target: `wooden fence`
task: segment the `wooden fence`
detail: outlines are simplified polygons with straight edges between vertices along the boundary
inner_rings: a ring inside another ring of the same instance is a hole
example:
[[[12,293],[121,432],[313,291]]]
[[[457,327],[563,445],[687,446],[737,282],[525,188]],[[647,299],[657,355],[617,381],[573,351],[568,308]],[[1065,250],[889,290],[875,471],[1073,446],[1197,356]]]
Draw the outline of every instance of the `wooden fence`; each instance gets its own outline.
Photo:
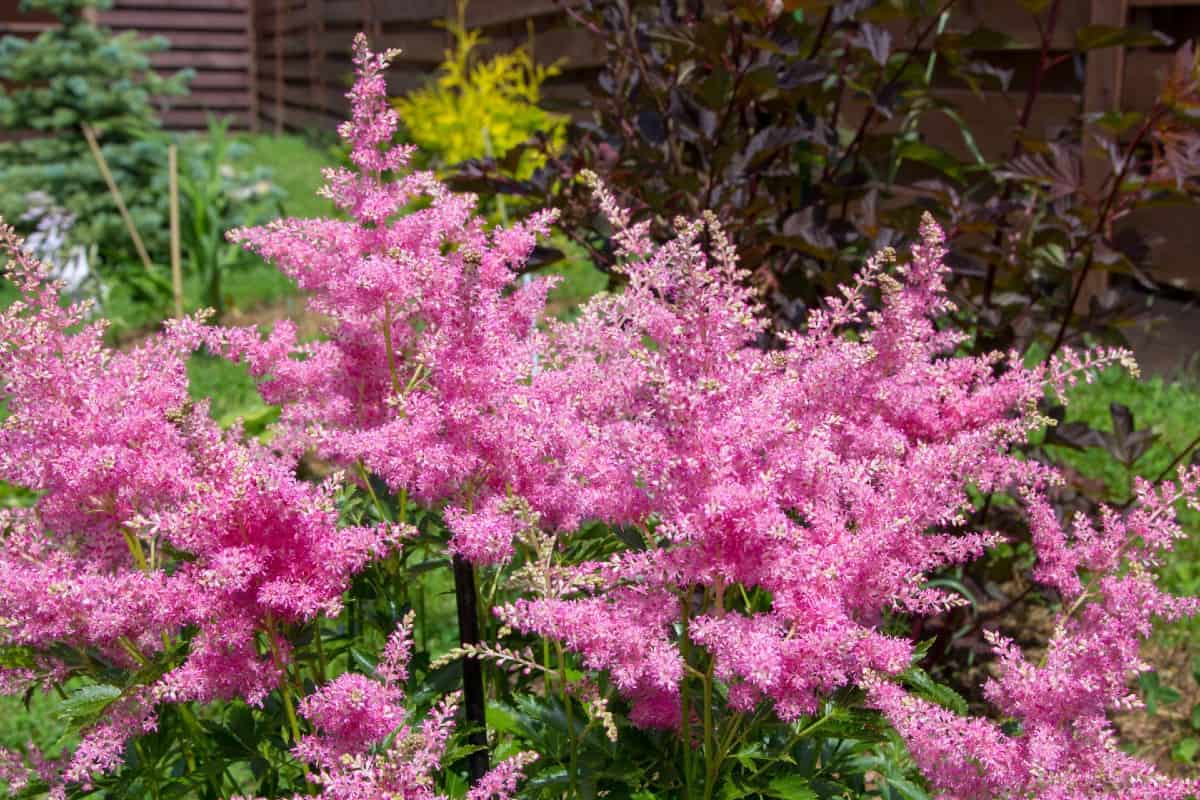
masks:
[[[152,65],[166,74],[186,67],[195,71],[188,96],[170,99],[165,107],[164,122],[169,128],[205,128],[207,115],[231,118],[236,127],[250,127],[257,123],[254,65],[254,33],[251,23],[250,0],[114,0],[112,8],[99,14],[100,22],[117,31],[132,30],[147,36],[163,36],[170,44],[169,49],[152,55]]]
[[[169,42],[169,49],[152,55],[152,65],[166,74],[190,67],[195,72],[188,96],[164,100],[163,120],[167,127],[178,129],[205,128],[207,115],[232,118],[234,125],[243,128],[257,125],[258,117],[254,54],[255,40],[249,0],[114,0],[112,7],[97,14],[97,20],[117,32],[132,31],[145,36],[161,36]],[[19,0],[0,0],[0,36],[15,35],[30,38],[57,24],[53,16],[19,11]]]
[[[189,67],[196,71],[190,97],[172,100],[164,118],[171,128],[202,128],[208,113],[232,117],[237,126],[275,130],[334,127],[346,114],[345,92],[351,79],[350,43],[356,31],[367,31],[375,48],[392,47],[402,51],[388,77],[391,92],[399,95],[432,77],[450,42],[449,34],[436,24],[456,14],[456,0],[116,0],[113,8],[100,14],[100,20],[115,29],[167,37],[172,49],[154,56],[154,65],[165,70]],[[1154,102],[1158,73],[1172,57],[1170,48],[1108,49],[1066,61],[1047,75],[1029,124],[1032,134],[1045,136],[1081,111],[1144,110]],[[544,88],[547,99],[569,105],[582,100],[604,59],[604,47],[585,32],[571,26],[559,0],[471,0],[465,24],[484,31],[492,49],[500,50],[532,42],[536,58],[545,63],[562,61],[564,71]],[[1029,14],[1014,0],[959,0],[950,19],[950,29],[966,31],[979,24],[1009,35],[1020,45],[995,56],[1014,72],[1013,91],[981,95],[950,88],[945,89],[986,155],[999,158],[1010,146],[1012,126],[1037,58],[1038,32]],[[1075,31],[1088,24],[1133,24],[1165,32],[1177,42],[1200,37],[1200,0],[1063,0],[1052,48],[1059,53],[1072,49]],[[1166,239],[1158,261],[1175,265],[1172,272],[1195,287],[1200,285],[1193,259],[1200,250],[1200,217],[1193,209],[1157,209],[1145,224]],[[17,14],[17,0],[0,0],[0,34],[33,35],[54,20]],[[965,151],[956,121],[933,114],[924,121],[923,135],[933,143]]]
[[[254,0],[253,22],[257,33],[257,91],[260,112],[273,128],[331,127],[344,118],[347,106],[344,95],[351,79],[350,44],[356,32],[366,31],[376,49],[398,48],[401,52],[388,73],[390,91],[399,94],[418,86],[434,73],[451,41],[448,32],[437,23],[455,18],[455,0]],[[564,73],[544,87],[547,99],[576,101],[584,95],[586,83],[603,59],[603,47],[583,31],[570,27],[560,5],[554,0],[475,0],[468,8],[465,21],[469,27],[484,29],[489,48],[501,50],[528,43],[532,32],[535,57],[546,63],[564,60]]]

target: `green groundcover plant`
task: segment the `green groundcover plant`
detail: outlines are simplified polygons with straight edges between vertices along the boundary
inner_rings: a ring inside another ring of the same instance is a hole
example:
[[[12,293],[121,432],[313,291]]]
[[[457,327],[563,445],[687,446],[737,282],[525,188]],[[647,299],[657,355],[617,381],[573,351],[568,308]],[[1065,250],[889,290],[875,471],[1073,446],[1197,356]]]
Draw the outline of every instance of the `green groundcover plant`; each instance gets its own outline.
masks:
[[[7,418],[0,432],[0,478],[33,492],[30,506],[4,511],[0,549],[0,684],[6,693],[56,693],[72,748],[5,753],[0,772],[14,796],[434,798],[583,797],[678,798],[1194,798],[1198,782],[1171,778],[1120,750],[1107,714],[1136,704],[1131,681],[1146,669],[1138,652],[1155,619],[1193,615],[1198,601],[1161,592],[1151,572],[1181,534],[1175,506],[1200,503],[1200,470],[1180,469],[1174,482],[1135,481],[1130,504],[1064,519],[1047,497],[1063,476],[1019,448],[1054,422],[1038,403],[1113,364],[1134,368],[1124,350],[1066,350],[1031,368],[1014,353],[969,354],[964,335],[940,322],[950,313],[944,233],[926,216],[909,253],[882,248],[797,330],[778,330],[745,284],[735,249],[712,213],[678,220],[667,237],[654,237],[589,173],[596,204],[611,223],[624,290],[595,297],[571,323],[544,319],[549,279],[518,280],[528,256],[555,218],[549,211],[497,228],[429,173],[406,170],[413,148],[393,145],[398,119],[386,100],[385,55],[358,38],[351,119],[341,127],[353,167],[328,170],[324,190],[343,216],[286,220],[230,234],[292,276],[327,323],[323,338],[302,342],[294,325],[225,329],[188,317],[126,352],[103,347],[104,325],[61,297],[9,228],[1,234],[22,299],[0,315],[0,365]],[[916,666],[925,653],[911,622],[960,602],[929,576],[998,548],[1001,536],[970,524],[980,494],[1007,496],[1027,523],[1036,557],[1029,572],[1056,618],[1046,639],[1030,647],[990,632],[997,667],[982,689],[989,711],[970,713],[964,700]],[[267,401],[281,408],[268,443],[219,427],[188,393],[186,358],[199,348],[245,364]]]

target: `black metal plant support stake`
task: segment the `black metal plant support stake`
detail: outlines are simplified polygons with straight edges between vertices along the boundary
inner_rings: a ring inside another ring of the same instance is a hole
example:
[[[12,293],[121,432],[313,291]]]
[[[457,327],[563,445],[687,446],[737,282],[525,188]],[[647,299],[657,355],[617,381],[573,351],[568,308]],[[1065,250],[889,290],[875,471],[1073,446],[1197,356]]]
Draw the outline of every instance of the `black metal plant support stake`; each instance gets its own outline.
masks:
[[[467,757],[471,785],[478,782],[488,770],[489,761],[487,747],[485,705],[482,668],[478,659],[465,656],[462,660],[464,704],[465,716],[472,729],[468,737],[469,743],[480,748]],[[475,645],[481,641],[478,620],[478,602],[476,592],[474,571],[472,565],[460,556],[453,556],[453,566],[460,646]]]

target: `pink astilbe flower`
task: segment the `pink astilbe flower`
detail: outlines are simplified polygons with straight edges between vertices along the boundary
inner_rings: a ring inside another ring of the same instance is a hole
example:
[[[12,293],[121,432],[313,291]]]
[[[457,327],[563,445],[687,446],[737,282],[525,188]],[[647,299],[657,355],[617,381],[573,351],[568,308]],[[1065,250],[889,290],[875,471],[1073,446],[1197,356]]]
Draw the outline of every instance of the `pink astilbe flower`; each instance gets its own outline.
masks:
[[[360,464],[384,479],[393,491],[404,490],[428,505],[450,500],[454,550],[474,559],[494,563],[511,553],[510,532],[494,504],[509,491],[534,494],[553,470],[538,448],[538,436],[522,441],[520,432],[537,426],[539,413],[520,400],[542,345],[535,326],[550,280],[516,280],[539,236],[546,235],[553,214],[544,212],[509,228],[486,232],[473,196],[453,194],[426,171],[390,177],[407,166],[409,149],[389,145],[397,124],[380,71],[392,54],[372,54],[361,34],[354,43],[358,80],[349,94],[353,118],[340,128],[356,169],[327,170],[324,192],[349,214],[350,220],[288,219],[263,227],[233,231],[230,237],[272,262],[308,292],[312,309],[330,319],[326,340],[298,344],[293,326],[279,325],[264,342],[255,331],[206,332],[213,347],[246,361],[255,374],[267,377],[261,387],[267,400],[283,405],[275,443],[296,454],[311,449],[324,459],[356,469]]]
[[[1170,596],[1157,588],[1149,570],[1181,534],[1172,506],[1182,499],[1199,508],[1200,469],[1180,472],[1179,484],[1157,491],[1144,481],[1137,485],[1138,504],[1125,514],[1104,508],[1099,530],[1079,517],[1068,534],[1044,500],[1030,493],[1032,530],[1043,564],[1034,574],[1061,593],[1064,605],[1044,654],[1036,663],[1027,660],[1016,644],[998,635],[990,637],[998,655],[997,675],[984,686],[986,698],[1005,715],[1020,723],[1020,732],[1009,736],[990,720],[962,718],[877,679],[868,680],[870,697],[904,736],[919,766],[946,798],[1014,798],[1114,800],[1118,798],[1178,800],[1200,793],[1200,781],[1173,780],[1157,773],[1152,766],[1120,751],[1107,713],[1141,705],[1129,689],[1130,678],[1149,667],[1140,660],[1139,645],[1151,632],[1153,618],[1174,619],[1200,611],[1200,600]]]
[[[350,673],[341,675],[301,701],[300,711],[317,732],[303,738],[293,751],[298,758],[316,767],[312,780],[322,788],[322,796],[335,800],[375,800],[386,797],[407,798],[414,800],[445,800],[434,790],[434,775],[440,770],[446,747],[454,728],[455,696],[437,705],[418,726],[407,721],[403,687],[411,647],[411,619],[407,619],[390,638],[377,670],[381,681]],[[501,763],[484,775],[468,795],[469,800],[508,800],[514,792],[524,766],[533,761],[533,754],[523,753]]]
[[[819,699],[873,671],[893,674],[909,666],[911,642],[882,634],[878,624],[890,609],[926,614],[944,609],[953,599],[923,582],[932,570],[978,557],[996,536],[959,530],[969,504],[965,486],[1004,487],[1032,468],[1005,453],[1038,423],[1030,411],[1043,390],[1041,372],[1024,370],[1014,358],[948,358],[961,335],[937,329],[933,317],[949,308],[943,289],[942,233],[928,220],[908,264],[894,267],[890,252],[873,258],[855,284],[813,316],[805,333],[779,333],[780,347],[756,347],[767,326],[718,225],[681,222],[676,239],[656,247],[601,188],[600,202],[614,224],[630,284],[621,295],[599,297],[584,308],[579,322],[552,327],[545,370],[532,381],[547,406],[553,397],[569,397],[574,423],[561,434],[571,442],[565,474],[578,475],[597,516],[615,524],[652,526],[654,547],[614,559],[603,572],[608,578],[591,597],[526,599],[499,610],[503,620],[519,630],[562,639],[589,664],[619,675],[655,675],[657,692],[677,693],[682,667],[673,631],[688,607],[688,636],[714,656],[716,675],[734,686],[736,702],[744,708],[765,697],[785,720],[815,712]],[[770,594],[769,611],[730,611],[724,589],[734,586]],[[638,713],[638,696],[649,683],[618,681],[640,719],[675,725],[679,714]],[[637,647],[620,648],[624,627],[636,618]],[[636,604],[654,597],[659,612],[647,615]],[[880,310],[868,310],[871,291],[882,297]]]
[[[103,322],[86,323],[84,306],[60,306],[58,292],[41,265],[21,252],[19,240],[9,227],[0,227],[0,245],[14,260],[9,271],[22,296],[0,315],[0,366],[8,415],[0,432],[0,479],[38,492],[34,507],[0,514],[0,644],[30,647],[51,669],[62,649],[98,652],[118,667],[137,668],[190,628],[196,628],[186,659],[151,686],[123,696],[85,737],[67,770],[66,778],[81,783],[90,771],[114,768],[127,735],[153,725],[155,703],[239,697],[258,704],[280,681],[278,666],[258,651],[256,636],[278,621],[301,622],[338,609],[350,576],[376,554],[386,552],[403,532],[396,528],[339,528],[330,485],[316,486],[297,480],[290,466],[260,444],[243,442],[238,430],[223,432],[208,416],[206,403],[193,404],[188,397],[185,361],[195,341],[186,327],[153,337],[127,353],[103,346]]]

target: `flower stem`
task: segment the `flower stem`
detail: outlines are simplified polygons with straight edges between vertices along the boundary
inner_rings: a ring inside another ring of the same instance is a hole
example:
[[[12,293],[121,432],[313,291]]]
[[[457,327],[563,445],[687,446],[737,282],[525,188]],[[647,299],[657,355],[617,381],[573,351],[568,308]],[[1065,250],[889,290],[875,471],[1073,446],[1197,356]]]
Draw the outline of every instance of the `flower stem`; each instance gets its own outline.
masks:
[[[283,661],[281,650],[278,643],[275,623],[273,618],[269,613],[266,619],[268,644],[271,650],[273,662],[282,675],[280,689],[294,745],[298,743],[301,737],[293,700],[291,694],[290,675]]]
[[[565,653],[561,643],[556,643],[556,648],[558,660],[561,698],[565,711],[569,752],[569,769],[568,773],[569,791],[568,797],[578,797],[578,748],[575,735],[572,704],[567,688],[567,677]]]

